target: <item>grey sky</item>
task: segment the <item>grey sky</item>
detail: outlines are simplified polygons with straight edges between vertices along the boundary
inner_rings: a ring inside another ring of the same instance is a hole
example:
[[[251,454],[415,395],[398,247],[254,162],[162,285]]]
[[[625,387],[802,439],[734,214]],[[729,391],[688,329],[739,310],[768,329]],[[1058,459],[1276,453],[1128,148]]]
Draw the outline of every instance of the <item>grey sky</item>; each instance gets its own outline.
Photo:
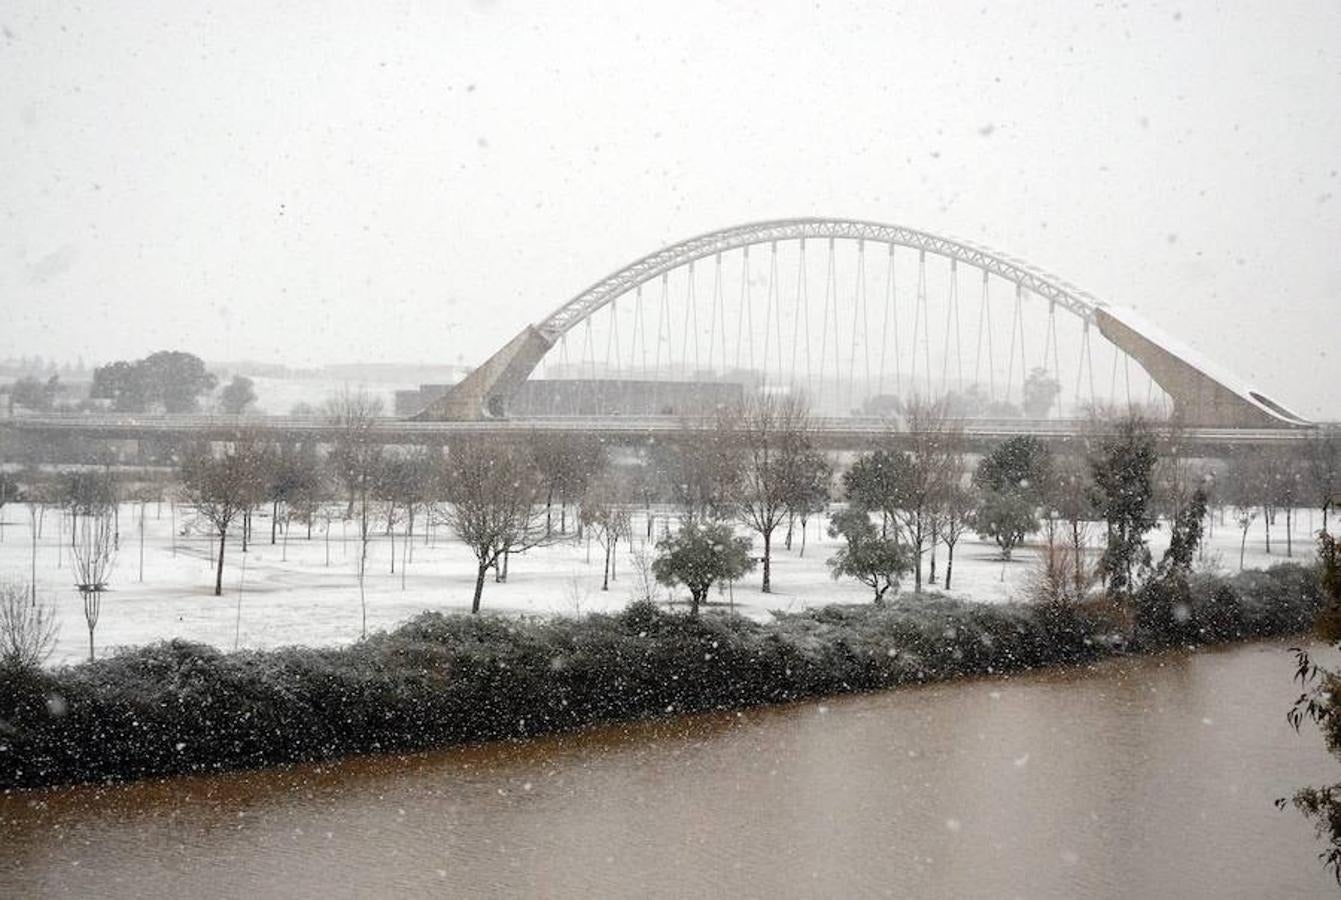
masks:
[[[1283,4],[821,4],[772,1],[756,5],[664,4],[245,4],[136,3],[71,6],[10,1],[0,12],[0,305],[0,354],[105,360],[178,347],[215,359],[249,358],[299,365],[340,361],[473,362],[599,276],[663,244],[717,227],[776,216],[832,214],[901,223],[976,239],[1054,271],[1104,299],[1124,304],[1308,414],[1341,417],[1341,8],[1330,2]]]

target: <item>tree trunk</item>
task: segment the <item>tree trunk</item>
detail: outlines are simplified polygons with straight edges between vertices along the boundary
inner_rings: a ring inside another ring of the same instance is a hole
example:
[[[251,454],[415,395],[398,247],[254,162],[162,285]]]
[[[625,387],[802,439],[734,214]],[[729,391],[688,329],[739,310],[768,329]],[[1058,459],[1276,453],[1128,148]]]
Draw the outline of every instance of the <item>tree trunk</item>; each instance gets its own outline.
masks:
[[[1249,522],[1243,529],[1242,535],[1240,557],[1240,572],[1242,572],[1244,568],[1244,556],[1246,548],[1246,540],[1250,524]]]
[[[618,537],[612,538],[612,544],[610,558],[610,574],[611,580],[617,580],[616,566],[617,560],[617,553]]]
[[[401,586],[403,591],[406,589],[406,578],[408,562],[412,557],[413,545],[413,506],[410,506],[408,516],[408,529],[402,544]]]
[[[787,526],[784,545],[786,550],[790,551],[792,549],[794,525],[794,514],[788,513]]]
[[[762,534],[764,546],[763,561],[762,593],[771,593],[771,529]]]
[[[479,614],[482,593],[486,574],[489,568],[488,564],[480,563],[477,568],[477,576],[472,603],[471,614]]]
[[[36,607],[37,592],[36,567],[38,536],[37,519],[34,514],[33,519],[34,526],[32,529],[32,553],[30,585],[31,595],[31,605]]]
[[[691,589],[691,617],[697,618],[699,614],[701,596],[699,592]]]
[[[920,517],[915,520],[914,543],[913,547],[915,567],[915,594],[920,595],[923,586],[921,565],[923,553],[923,538]],[[1005,555],[1009,560],[1009,549]]]
[[[222,580],[224,561],[224,554],[226,543],[226,529],[220,529],[219,536],[220,536],[216,575],[215,596],[221,596],[222,590]]]
[[[609,591],[609,575],[611,556],[610,542],[607,540],[605,546],[603,570],[603,580],[602,591]]]
[[[937,582],[937,541],[933,534],[931,541],[930,561],[929,570],[929,583],[933,585]]]
[[[272,546],[276,544],[276,533],[278,514],[278,510],[279,500],[272,500],[271,542]]]
[[[1287,557],[1292,558],[1292,518],[1293,506],[1286,508],[1286,521],[1287,529],[1286,533],[1287,547]]]
[[[369,538],[368,526],[365,507],[365,517],[361,523],[360,540],[360,554],[358,572],[358,576],[361,610],[361,639],[366,637],[366,569]]]
[[[1083,560],[1079,527],[1079,519],[1072,519],[1072,537],[1074,557],[1073,562],[1073,569],[1077,600],[1081,597],[1083,590]],[[948,587],[948,573],[947,575],[947,589]]]
[[[1266,552],[1269,556],[1271,553],[1271,540],[1269,516],[1264,507],[1263,521],[1264,519],[1265,548]]]
[[[948,592],[951,588],[951,584],[955,542],[947,542],[947,558],[945,570],[944,585],[944,589]]]

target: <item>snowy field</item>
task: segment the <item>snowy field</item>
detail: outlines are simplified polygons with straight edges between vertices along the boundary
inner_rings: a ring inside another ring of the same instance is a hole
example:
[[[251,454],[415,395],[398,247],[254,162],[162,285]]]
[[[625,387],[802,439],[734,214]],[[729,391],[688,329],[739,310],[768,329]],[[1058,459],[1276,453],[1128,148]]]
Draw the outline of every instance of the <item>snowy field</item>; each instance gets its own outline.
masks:
[[[189,509],[147,505],[141,565],[140,507],[128,504],[120,509],[120,546],[95,635],[98,652],[177,636],[226,649],[349,643],[360,636],[357,527],[335,518],[328,535],[319,521],[308,541],[305,528],[295,523],[288,540],[271,546],[269,518],[254,517],[254,540],[245,555],[233,533],[226,554],[223,597],[213,597],[214,574],[210,544]],[[620,609],[640,592],[634,554],[652,555],[645,543],[645,519],[635,516],[633,543],[620,542],[615,582],[601,591],[602,549],[572,537],[512,558],[507,583],[486,582],[482,604],[483,611],[530,615],[571,615]],[[395,535],[395,574],[391,572],[392,538],[379,534],[370,549],[366,588],[369,631],[389,628],[424,610],[468,612],[474,583],[475,561],[468,549],[439,528],[429,537],[417,534],[406,564],[403,536]],[[809,606],[870,601],[869,590],[851,580],[832,581],[824,564],[838,542],[826,536],[827,517],[810,520],[804,557],[800,553],[799,529],[790,552],[776,539],[772,571],[773,593],[760,592],[760,568],[724,592],[714,591],[713,602],[763,620],[773,610],[795,611]],[[48,510],[36,546],[36,579],[40,595],[57,604],[61,631],[52,663],[75,662],[86,657],[88,637],[80,599],[73,586],[67,524],[61,527],[55,510]],[[969,534],[957,546],[951,594],[980,602],[1001,602],[1017,598],[1035,558],[1039,535],[1003,564],[994,545]],[[0,578],[28,581],[34,554],[26,507],[6,505],[0,543]],[[1232,520],[1215,520],[1203,563],[1233,572],[1238,566],[1240,532]],[[1272,528],[1272,556],[1265,553],[1262,520],[1255,521],[1249,534],[1246,566],[1263,567],[1286,559],[1284,514]],[[1313,556],[1311,533],[1321,523],[1316,511],[1300,510],[1294,519],[1294,557],[1303,560]],[[687,595],[656,588],[658,601],[687,602]],[[1150,535],[1157,559],[1168,539],[1164,529]],[[944,547],[937,558],[943,576]]]

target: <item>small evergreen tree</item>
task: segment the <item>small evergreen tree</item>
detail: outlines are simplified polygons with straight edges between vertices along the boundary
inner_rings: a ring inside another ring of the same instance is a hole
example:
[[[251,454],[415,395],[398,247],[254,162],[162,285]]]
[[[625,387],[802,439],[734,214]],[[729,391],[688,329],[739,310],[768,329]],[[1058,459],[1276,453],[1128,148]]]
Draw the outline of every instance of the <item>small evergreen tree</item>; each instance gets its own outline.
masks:
[[[859,508],[851,508],[833,517],[828,530],[830,537],[842,537],[847,542],[826,562],[834,579],[844,576],[851,577],[874,590],[874,603],[882,606],[886,593],[891,589],[897,592],[900,576],[912,571],[914,563],[911,551],[893,540],[882,536],[871,521],[867,512]]]
[[[1091,464],[1096,493],[1096,506],[1107,525],[1107,543],[1099,564],[1100,573],[1107,579],[1109,590],[1119,595],[1130,597],[1134,589],[1137,570],[1150,567],[1151,556],[1144,537],[1157,524],[1152,502],[1152,477],[1157,458],[1154,435],[1142,418],[1131,417],[1120,422],[1114,431],[1102,440],[1100,451]]]
[[[1003,559],[1010,560],[1014,549],[1023,542],[1026,535],[1038,530],[1038,520],[1035,508],[1027,499],[1015,492],[1006,491],[984,490],[981,495],[979,503],[974,515],[974,527],[981,536],[992,538],[1001,550]]]
[[[657,544],[658,555],[652,564],[652,570],[658,582],[671,587],[681,583],[690,590],[691,598],[691,616],[698,616],[700,604],[705,601],[711,586],[720,579],[736,580],[753,569],[756,563],[751,554],[751,542],[749,538],[735,536],[729,526],[724,524],[688,522],[679,531],[662,538]]]

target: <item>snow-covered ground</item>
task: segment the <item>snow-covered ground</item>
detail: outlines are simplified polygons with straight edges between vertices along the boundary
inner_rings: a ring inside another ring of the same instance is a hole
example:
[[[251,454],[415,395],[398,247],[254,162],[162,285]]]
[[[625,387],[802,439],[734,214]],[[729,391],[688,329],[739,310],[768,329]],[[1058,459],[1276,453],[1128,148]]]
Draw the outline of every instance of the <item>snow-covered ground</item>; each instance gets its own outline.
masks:
[[[296,523],[286,544],[271,546],[269,518],[254,518],[255,539],[244,556],[235,535],[230,535],[222,597],[213,597],[214,574],[209,543],[203,532],[189,528],[195,519],[188,509],[149,504],[145,516],[142,579],[138,506],[124,505],[120,512],[121,545],[94,638],[99,651],[177,636],[223,648],[342,644],[360,637],[357,528],[333,520],[328,538],[319,522],[310,541]],[[512,558],[507,583],[486,582],[482,609],[517,614],[574,614],[623,608],[639,589],[634,553],[652,554],[644,539],[644,519],[637,515],[632,543],[620,543],[616,578],[607,593],[601,590],[602,550],[571,538]],[[371,546],[366,585],[368,630],[389,628],[426,609],[456,612],[469,610],[476,568],[470,551],[439,528],[428,543],[417,534],[408,566],[402,566],[403,537],[395,537],[396,573],[390,573],[392,539],[380,534]],[[826,536],[827,517],[811,519],[804,557],[798,532],[790,552],[776,539],[772,569],[773,593],[761,593],[759,568],[713,600],[762,620],[773,610],[794,610],[837,602],[869,602],[868,589],[850,580],[832,581],[824,564],[838,542]],[[67,535],[59,542],[57,512],[48,509],[36,547],[38,595],[56,603],[61,623],[53,664],[86,658],[88,637],[80,598],[74,589]],[[984,603],[1015,599],[1036,556],[1038,536],[1003,565],[994,545],[967,534],[960,542],[955,557],[952,594]],[[32,563],[31,533],[25,506],[14,504],[3,507],[0,579],[28,581]],[[1237,570],[1240,533],[1232,520],[1216,521],[1205,554],[1225,570]],[[1266,555],[1260,518],[1249,532],[1246,566],[1259,568],[1285,559],[1285,522],[1281,514],[1272,530],[1272,555]],[[1300,510],[1294,521],[1294,556],[1300,560],[1313,556],[1311,532],[1321,524],[1316,511]],[[1150,536],[1156,557],[1168,541],[1163,528]],[[191,534],[173,538],[173,524]],[[658,600],[666,601],[669,593],[659,587]],[[943,575],[944,547],[937,558]]]

